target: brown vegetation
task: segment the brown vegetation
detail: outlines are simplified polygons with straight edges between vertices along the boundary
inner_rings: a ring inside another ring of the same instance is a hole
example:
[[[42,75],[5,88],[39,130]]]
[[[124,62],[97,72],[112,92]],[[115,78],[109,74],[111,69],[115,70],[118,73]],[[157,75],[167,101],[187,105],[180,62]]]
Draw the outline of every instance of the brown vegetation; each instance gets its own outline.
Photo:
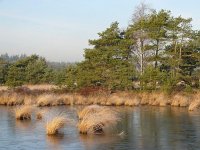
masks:
[[[64,127],[65,123],[65,118],[60,116],[53,118],[52,120],[47,122],[46,125],[46,134],[49,135],[53,135],[58,134],[58,131],[62,128]]]
[[[186,107],[190,106],[190,111],[193,107],[198,108],[198,96],[200,92],[197,92],[192,94],[182,93],[177,93],[174,95],[168,95],[161,92],[154,92],[150,93],[146,92],[140,93],[124,92],[110,93],[102,89],[97,89],[93,90],[89,88],[79,91],[82,93],[57,93],[53,91],[48,91],[56,87],[44,85],[39,85],[37,91],[37,85],[35,86],[25,86],[13,89],[4,90],[0,91],[0,105],[14,106],[17,105],[36,105],[40,107],[50,106],[69,105],[91,105],[114,106],[135,106],[144,105],[161,106],[165,106],[169,105],[177,107]]]
[[[79,113],[79,119],[78,128],[80,133],[85,134],[105,134],[111,132],[120,120],[116,111],[111,110],[106,107],[99,106],[93,105],[95,106],[89,106],[83,109],[82,112]]]
[[[190,104],[188,110],[190,111],[194,111],[198,109],[199,107],[200,109],[200,93],[198,93],[192,98],[194,99]]]
[[[55,98],[55,96],[51,94],[43,94],[45,95],[40,95],[37,99],[37,103],[36,101],[37,106],[41,107],[48,106],[52,106],[54,102]]]
[[[172,98],[171,106],[176,106],[177,108],[177,106],[181,107],[185,107],[189,106],[190,101],[190,97],[187,96],[182,94],[183,95],[177,94],[173,97]]]
[[[22,106],[15,109],[15,115],[16,119],[21,120],[30,120],[31,119],[32,107],[30,106]]]
[[[36,115],[36,119],[41,120],[43,117],[45,113],[45,111],[43,110],[41,110],[37,112]]]

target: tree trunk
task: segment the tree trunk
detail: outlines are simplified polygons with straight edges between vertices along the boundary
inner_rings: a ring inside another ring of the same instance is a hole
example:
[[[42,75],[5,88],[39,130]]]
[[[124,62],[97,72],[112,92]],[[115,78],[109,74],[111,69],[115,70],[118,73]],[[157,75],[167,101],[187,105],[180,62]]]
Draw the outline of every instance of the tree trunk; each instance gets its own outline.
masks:
[[[158,64],[158,59],[157,61],[158,57],[159,45],[159,40],[157,38],[156,43],[157,45],[156,46],[155,59],[155,68],[157,68]]]

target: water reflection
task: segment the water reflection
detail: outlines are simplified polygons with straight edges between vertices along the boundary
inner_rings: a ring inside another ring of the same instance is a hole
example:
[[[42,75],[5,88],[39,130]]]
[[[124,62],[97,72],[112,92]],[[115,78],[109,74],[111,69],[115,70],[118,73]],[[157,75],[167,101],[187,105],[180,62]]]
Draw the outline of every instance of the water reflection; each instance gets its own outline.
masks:
[[[123,138],[117,135],[106,135],[108,136],[104,135],[103,136],[97,135],[80,135],[79,138],[80,138],[80,142],[84,145],[84,149],[89,150],[100,149],[104,150],[102,149],[111,149],[115,148],[115,145],[120,142]]]
[[[46,136],[47,143],[50,148],[53,149],[57,150],[61,149],[61,145],[64,141],[64,134],[59,134],[55,136]]]

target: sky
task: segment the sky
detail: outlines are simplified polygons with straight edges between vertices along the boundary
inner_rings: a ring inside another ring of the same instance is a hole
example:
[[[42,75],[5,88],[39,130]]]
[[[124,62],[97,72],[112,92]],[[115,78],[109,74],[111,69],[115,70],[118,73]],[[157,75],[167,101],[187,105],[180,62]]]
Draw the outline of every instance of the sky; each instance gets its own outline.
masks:
[[[10,55],[21,54],[25,54],[29,55],[33,54],[37,54],[44,57],[49,61],[66,62],[75,62],[83,60],[84,49],[89,47],[88,40],[98,38],[97,33],[98,33],[106,29],[112,22],[117,21],[119,22],[121,28],[126,28],[130,22],[134,9],[142,1],[140,0],[0,0],[0,54],[8,53]],[[200,8],[199,10],[200,0],[142,0],[146,3],[156,10],[164,9],[171,10],[173,15],[194,18],[192,23],[195,30],[200,28]]]

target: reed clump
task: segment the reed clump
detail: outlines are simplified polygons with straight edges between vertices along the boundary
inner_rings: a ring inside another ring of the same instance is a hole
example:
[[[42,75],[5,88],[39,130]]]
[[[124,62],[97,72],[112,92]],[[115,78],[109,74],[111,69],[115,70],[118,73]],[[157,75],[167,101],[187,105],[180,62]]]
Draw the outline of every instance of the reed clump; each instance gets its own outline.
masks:
[[[49,135],[53,135],[58,134],[59,130],[64,127],[65,123],[65,118],[61,116],[58,116],[54,118],[46,123],[46,134]]]
[[[188,110],[190,111],[194,111],[198,109],[199,107],[200,109],[200,93],[198,93],[194,96],[193,100],[194,99],[190,104]]]
[[[94,105],[96,106],[89,106],[84,109],[83,109],[82,113],[78,114],[83,118],[79,118],[78,127],[80,133],[83,134],[105,134],[111,132],[115,127],[120,120],[119,116],[118,118],[118,114],[116,111],[106,108],[107,107],[98,106]],[[80,115],[81,114],[83,115]]]
[[[32,107],[30,106],[22,106],[15,109],[15,116],[17,120],[30,120],[31,119]]]
[[[181,94],[177,94],[173,97],[172,98],[171,106],[184,107],[185,107],[189,106],[190,102],[190,98],[188,96]]]
[[[43,119],[44,116],[46,112],[47,111],[41,110],[37,112],[36,115],[36,119],[40,120]]]
[[[111,97],[107,100],[110,101],[111,104],[116,106],[120,106],[124,105],[125,101],[123,97],[115,95],[111,96],[109,96]]]
[[[24,96],[22,95],[16,94],[18,93],[14,93],[9,96],[9,101],[8,99],[7,105],[10,106],[20,105],[24,104]]]
[[[140,101],[141,101],[139,97],[137,96],[133,96],[135,97],[126,97],[125,100],[126,98],[124,105],[127,106],[136,106],[140,105]]]
[[[41,107],[48,106],[52,106],[54,101],[55,101],[55,95],[51,94],[43,94],[45,95],[40,95],[37,99],[37,106]]]
[[[102,108],[98,105],[92,105],[85,107],[83,110],[78,112],[78,116],[79,120],[81,120],[86,116],[90,114],[93,114],[98,112],[101,111]]]

